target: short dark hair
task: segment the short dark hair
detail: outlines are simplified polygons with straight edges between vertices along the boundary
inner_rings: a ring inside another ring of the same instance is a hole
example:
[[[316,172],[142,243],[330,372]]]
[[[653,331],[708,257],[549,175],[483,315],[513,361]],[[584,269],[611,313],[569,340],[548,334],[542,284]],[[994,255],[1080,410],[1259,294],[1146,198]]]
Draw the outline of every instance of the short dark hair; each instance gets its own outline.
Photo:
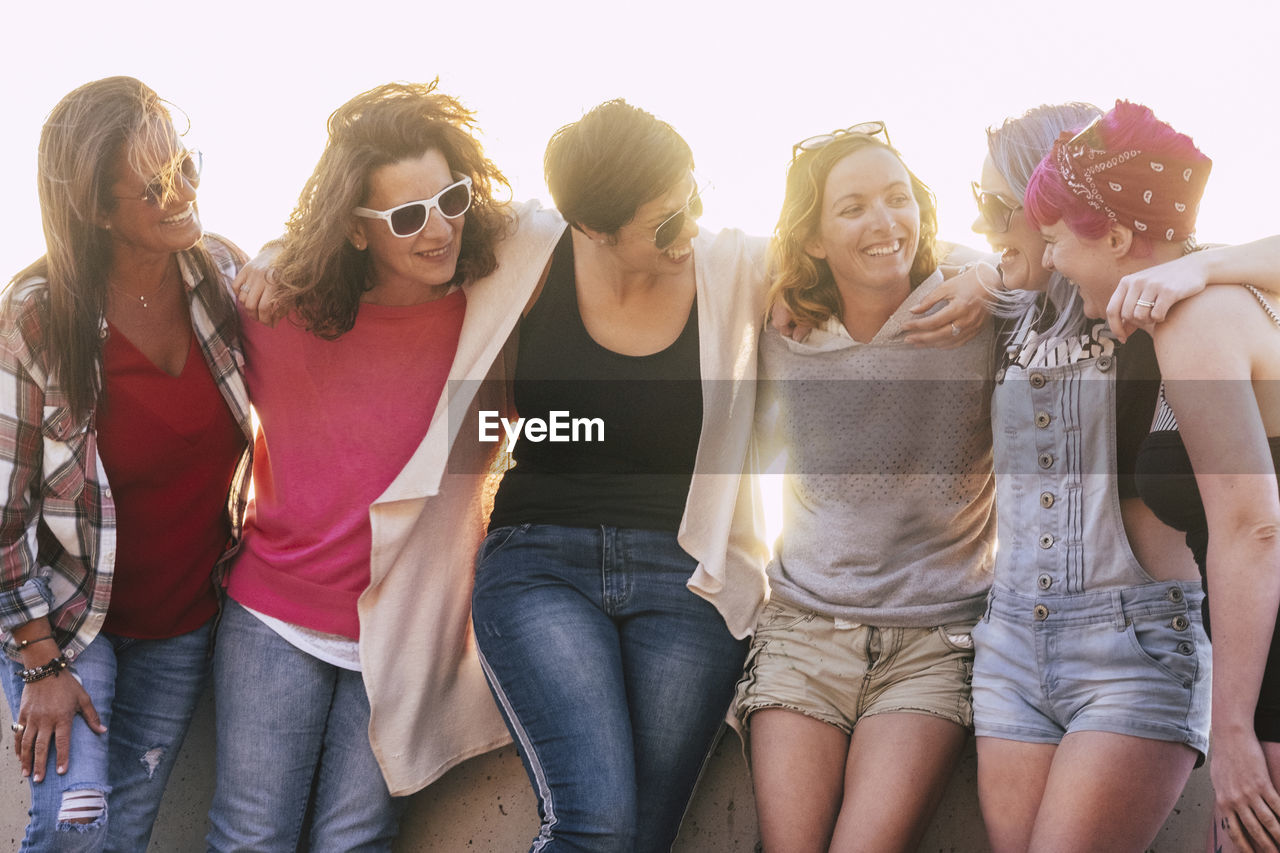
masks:
[[[600,104],[574,123],[563,126],[552,135],[544,156],[545,179],[557,208],[565,220],[576,227],[586,227],[612,235],[634,218],[637,208],[671,190],[693,167],[693,155],[687,143],[669,124],[623,100],[617,99]]]

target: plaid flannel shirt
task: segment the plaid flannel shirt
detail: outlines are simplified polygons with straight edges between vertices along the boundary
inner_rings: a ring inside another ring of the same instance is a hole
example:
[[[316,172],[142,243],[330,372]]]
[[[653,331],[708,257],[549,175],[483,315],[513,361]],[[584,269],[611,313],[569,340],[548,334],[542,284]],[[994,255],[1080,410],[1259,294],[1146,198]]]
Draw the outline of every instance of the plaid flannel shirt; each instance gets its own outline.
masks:
[[[11,631],[37,617],[48,616],[56,639],[68,658],[74,658],[100,632],[110,600],[116,549],[116,514],[111,492],[97,448],[94,413],[74,421],[56,377],[48,374],[44,326],[47,321],[48,287],[44,278],[32,278],[14,284],[4,296],[0,311],[0,519],[0,633],[8,656],[18,659]],[[187,253],[179,253],[179,265],[186,286],[192,324],[210,371],[229,409],[252,444],[252,432],[242,353],[233,314],[216,328],[208,310],[217,288],[227,289],[244,261],[243,252],[222,238],[206,234],[205,244],[218,271],[218,281],[198,280],[199,269]],[[250,464],[248,448],[238,464],[227,501],[233,537],[215,571],[219,571],[238,547],[248,488]],[[102,319],[102,336],[107,334],[106,318]]]

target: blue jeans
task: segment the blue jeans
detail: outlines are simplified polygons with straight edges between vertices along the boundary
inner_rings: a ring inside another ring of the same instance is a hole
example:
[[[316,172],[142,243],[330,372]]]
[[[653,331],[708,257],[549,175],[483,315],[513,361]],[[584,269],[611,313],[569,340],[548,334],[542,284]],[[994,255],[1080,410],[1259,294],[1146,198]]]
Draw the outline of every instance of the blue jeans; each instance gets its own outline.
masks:
[[[75,660],[70,670],[79,678],[109,732],[100,736],[93,732],[79,715],[73,718],[68,773],[58,776],[52,747],[43,781],[30,784],[32,800],[22,851],[145,851],[165,788],[207,676],[210,624],[190,633],[162,640],[141,640],[100,633]],[[57,822],[63,792],[96,790],[108,796],[106,813],[88,824]],[[10,708],[16,720],[24,686],[19,674],[21,667],[11,662],[3,682]]]
[[[397,831],[405,800],[391,797],[367,737],[370,711],[361,673],[325,663],[293,646],[237,602],[228,599],[217,641],[213,665],[216,715],[216,787],[210,814],[209,850],[296,853],[310,805],[307,851],[388,851]]]
[[[632,529],[524,525],[494,529],[485,540],[478,556],[472,612],[482,663],[538,798],[541,827],[531,851],[668,852],[700,772],[726,713],[745,657],[746,642],[733,638],[716,609],[684,586],[697,565],[670,533]]]

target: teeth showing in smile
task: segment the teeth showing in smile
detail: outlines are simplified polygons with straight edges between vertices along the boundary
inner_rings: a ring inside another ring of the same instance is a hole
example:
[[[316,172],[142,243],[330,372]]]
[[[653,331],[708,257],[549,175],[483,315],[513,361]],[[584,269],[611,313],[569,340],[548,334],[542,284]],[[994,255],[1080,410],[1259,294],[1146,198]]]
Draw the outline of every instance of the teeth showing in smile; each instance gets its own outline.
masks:
[[[673,261],[678,261],[682,260],[692,252],[692,246],[688,245],[680,249],[667,249],[662,252]]]
[[[193,209],[189,206],[179,214],[161,220],[161,224],[168,225],[180,224],[190,219],[193,214]]]
[[[901,250],[902,244],[902,240],[896,240],[889,243],[879,244],[865,248],[863,252],[873,257],[878,257],[891,255],[895,254]]]
[[[434,260],[445,256],[448,254],[451,247],[447,245],[441,248],[416,253],[421,257]]]

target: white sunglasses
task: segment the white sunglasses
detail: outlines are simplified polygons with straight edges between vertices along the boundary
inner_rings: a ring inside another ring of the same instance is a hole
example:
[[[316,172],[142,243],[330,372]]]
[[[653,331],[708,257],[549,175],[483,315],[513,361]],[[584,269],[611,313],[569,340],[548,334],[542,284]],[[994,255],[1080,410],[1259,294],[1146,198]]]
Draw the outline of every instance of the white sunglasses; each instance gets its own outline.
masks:
[[[408,202],[382,211],[361,207],[354,208],[353,213],[360,217],[384,220],[394,236],[405,238],[415,236],[425,228],[433,208],[447,219],[454,219],[466,213],[472,203],[472,181],[469,176],[453,173],[456,182],[444,188],[430,198]]]

